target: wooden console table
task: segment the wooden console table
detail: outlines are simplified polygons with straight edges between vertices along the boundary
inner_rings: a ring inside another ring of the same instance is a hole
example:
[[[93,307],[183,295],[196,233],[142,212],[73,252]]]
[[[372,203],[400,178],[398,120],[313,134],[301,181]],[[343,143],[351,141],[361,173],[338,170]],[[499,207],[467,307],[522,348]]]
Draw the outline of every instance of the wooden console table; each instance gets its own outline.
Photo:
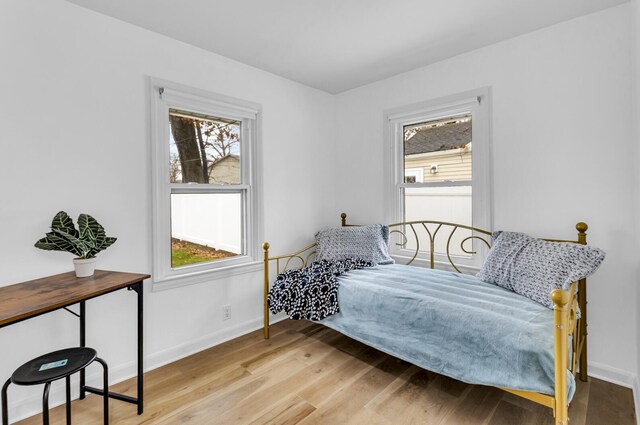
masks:
[[[84,347],[86,340],[86,301],[121,289],[134,290],[137,294],[137,398],[117,393],[109,392],[109,397],[137,405],[137,411],[139,415],[143,413],[143,282],[149,275],[137,274],[100,270],[96,270],[94,276],[82,278],[77,278],[74,272],[65,273],[7,286],[0,288],[0,328],[20,322],[24,320],[57,310],[64,309],[80,319],[80,346]],[[102,395],[102,390],[85,385],[85,374],[83,369],[80,373],[80,399],[84,399],[87,392]],[[79,314],[67,308],[74,304],[79,304]]]

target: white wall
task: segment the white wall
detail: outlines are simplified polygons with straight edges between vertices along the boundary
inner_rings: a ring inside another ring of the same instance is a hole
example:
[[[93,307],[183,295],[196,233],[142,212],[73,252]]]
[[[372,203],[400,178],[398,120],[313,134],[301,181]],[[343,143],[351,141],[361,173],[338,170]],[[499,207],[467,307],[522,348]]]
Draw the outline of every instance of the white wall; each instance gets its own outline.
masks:
[[[635,130],[634,137],[635,158],[636,164],[640,164],[640,0],[633,0],[631,3],[632,10],[633,32],[633,45],[634,51],[633,72],[635,77],[633,81],[634,92],[634,117],[633,122],[635,123],[634,130]],[[636,261],[637,308],[636,311],[636,322],[640,328],[640,256]],[[640,213],[640,166],[636,166],[636,186],[635,191],[636,209],[636,213]],[[635,386],[635,396],[636,416],[640,425],[640,377],[636,377]],[[638,370],[640,375],[640,338],[638,338],[637,361],[638,359]],[[640,252],[640,237],[636,246],[636,252]],[[640,235],[640,228],[637,233]]]
[[[81,212],[89,212],[105,225],[108,233],[119,238],[115,245],[99,255],[99,268],[149,273],[151,269],[150,153],[146,120],[147,105],[145,76],[148,75],[263,104],[265,238],[281,253],[307,243],[317,228],[339,222],[338,212],[334,211],[332,175],[327,169],[332,157],[334,136],[331,127],[335,99],[329,95],[59,0],[7,0],[0,2],[0,179],[3,183],[0,206],[2,229],[0,286],[71,270],[71,255],[34,249],[33,243],[43,235],[56,211],[65,210],[75,217]],[[262,273],[258,272],[157,293],[146,287],[145,336],[147,366],[153,366],[261,325],[262,301]],[[88,302],[88,342],[110,363],[113,379],[133,375],[135,354],[135,296],[124,291]],[[4,380],[19,364],[43,352],[77,344],[77,319],[65,312],[57,312],[0,330],[0,379]],[[39,410],[41,389],[11,389],[11,416],[15,418]],[[223,323],[221,305],[232,304],[232,319]]]
[[[637,160],[629,153],[633,148],[631,103],[631,38],[630,5],[625,4],[484,48],[338,95],[338,132],[342,154],[337,165],[339,178],[352,190],[338,193],[337,205],[349,213],[351,222],[377,222],[383,218],[383,111],[389,109],[487,86],[492,87],[493,109],[494,214],[495,229],[516,230],[547,237],[575,238],[574,223],[583,220],[590,225],[588,240],[608,253],[607,258],[600,270],[589,281],[589,352],[593,372],[604,371],[617,378],[631,379],[638,370],[637,274],[638,256],[634,196],[638,189],[633,178]],[[352,158],[362,158],[357,164]]]

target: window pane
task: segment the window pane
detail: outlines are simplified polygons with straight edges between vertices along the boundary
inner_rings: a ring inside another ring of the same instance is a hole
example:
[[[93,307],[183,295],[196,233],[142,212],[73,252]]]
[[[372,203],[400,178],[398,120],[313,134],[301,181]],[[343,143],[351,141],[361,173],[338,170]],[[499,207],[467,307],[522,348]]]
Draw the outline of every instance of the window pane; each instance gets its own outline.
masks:
[[[241,122],[237,121],[172,109],[169,110],[170,131],[170,183],[241,184],[240,139]]]
[[[404,169],[405,183],[421,183],[449,181],[471,181],[472,173],[472,126],[471,115],[467,114],[448,118],[404,126]]]
[[[238,193],[218,193],[214,194],[171,194],[171,232],[172,268],[219,260],[243,254],[242,231],[242,195]]]
[[[472,186],[456,186],[454,187],[420,187],[404,189],[405,221],[415,221],[426,220],[441,221],[472,226]],[[461,243],[466,237],[471,236],[471,232],[465,229],[458,228],[455,232],[450,244],[450,253],[457,255],[468,255],[461,249]],[[446,246],[448,238],[453,228],[449,226],[443,226],[435,236],[435,251],[439,253],[446,253]],[[421,251],[429,251],[429,236],[422,226],[415,226]],[[408,238],[407,249],[415,250],[416,246],[415,238],[410,228],[406,228]],[[471,251],[471,241],[467,241],[464,246],[467,251]],[[428,228],[433,233],[437,225],[433,225]]]

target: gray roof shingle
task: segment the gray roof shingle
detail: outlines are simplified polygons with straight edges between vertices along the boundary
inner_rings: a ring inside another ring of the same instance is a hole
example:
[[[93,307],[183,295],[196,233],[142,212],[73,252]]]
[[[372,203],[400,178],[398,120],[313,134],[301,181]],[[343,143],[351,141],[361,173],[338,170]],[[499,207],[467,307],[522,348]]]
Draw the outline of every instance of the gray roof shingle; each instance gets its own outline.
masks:
[[[448,150],[463,147],[472,141],[472,136],[471,121],[466,121],[428,128],[421,129],[412,137],[404,142],[404,154],[408,155]]]

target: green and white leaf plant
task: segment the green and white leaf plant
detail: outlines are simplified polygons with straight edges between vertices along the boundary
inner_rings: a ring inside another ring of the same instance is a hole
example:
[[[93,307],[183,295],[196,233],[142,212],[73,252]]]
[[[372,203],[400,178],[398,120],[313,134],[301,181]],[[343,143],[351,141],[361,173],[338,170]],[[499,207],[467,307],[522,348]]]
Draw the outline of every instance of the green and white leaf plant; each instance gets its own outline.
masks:
[[[45,237],[35,242],[35,247],[45,250],[60,251],[68,252],[75,255],[74,263],[77,277],[85,277],[93,275],[95,267],[96,255],[113,244],[118,238],[107,236],[103,226],[99,224],[97,220],[88,214],[80,214],[78,218],[78,229],[69,215],[65,211],[60,211],[54,217],[51,224],[51,232],[46,233]]]

